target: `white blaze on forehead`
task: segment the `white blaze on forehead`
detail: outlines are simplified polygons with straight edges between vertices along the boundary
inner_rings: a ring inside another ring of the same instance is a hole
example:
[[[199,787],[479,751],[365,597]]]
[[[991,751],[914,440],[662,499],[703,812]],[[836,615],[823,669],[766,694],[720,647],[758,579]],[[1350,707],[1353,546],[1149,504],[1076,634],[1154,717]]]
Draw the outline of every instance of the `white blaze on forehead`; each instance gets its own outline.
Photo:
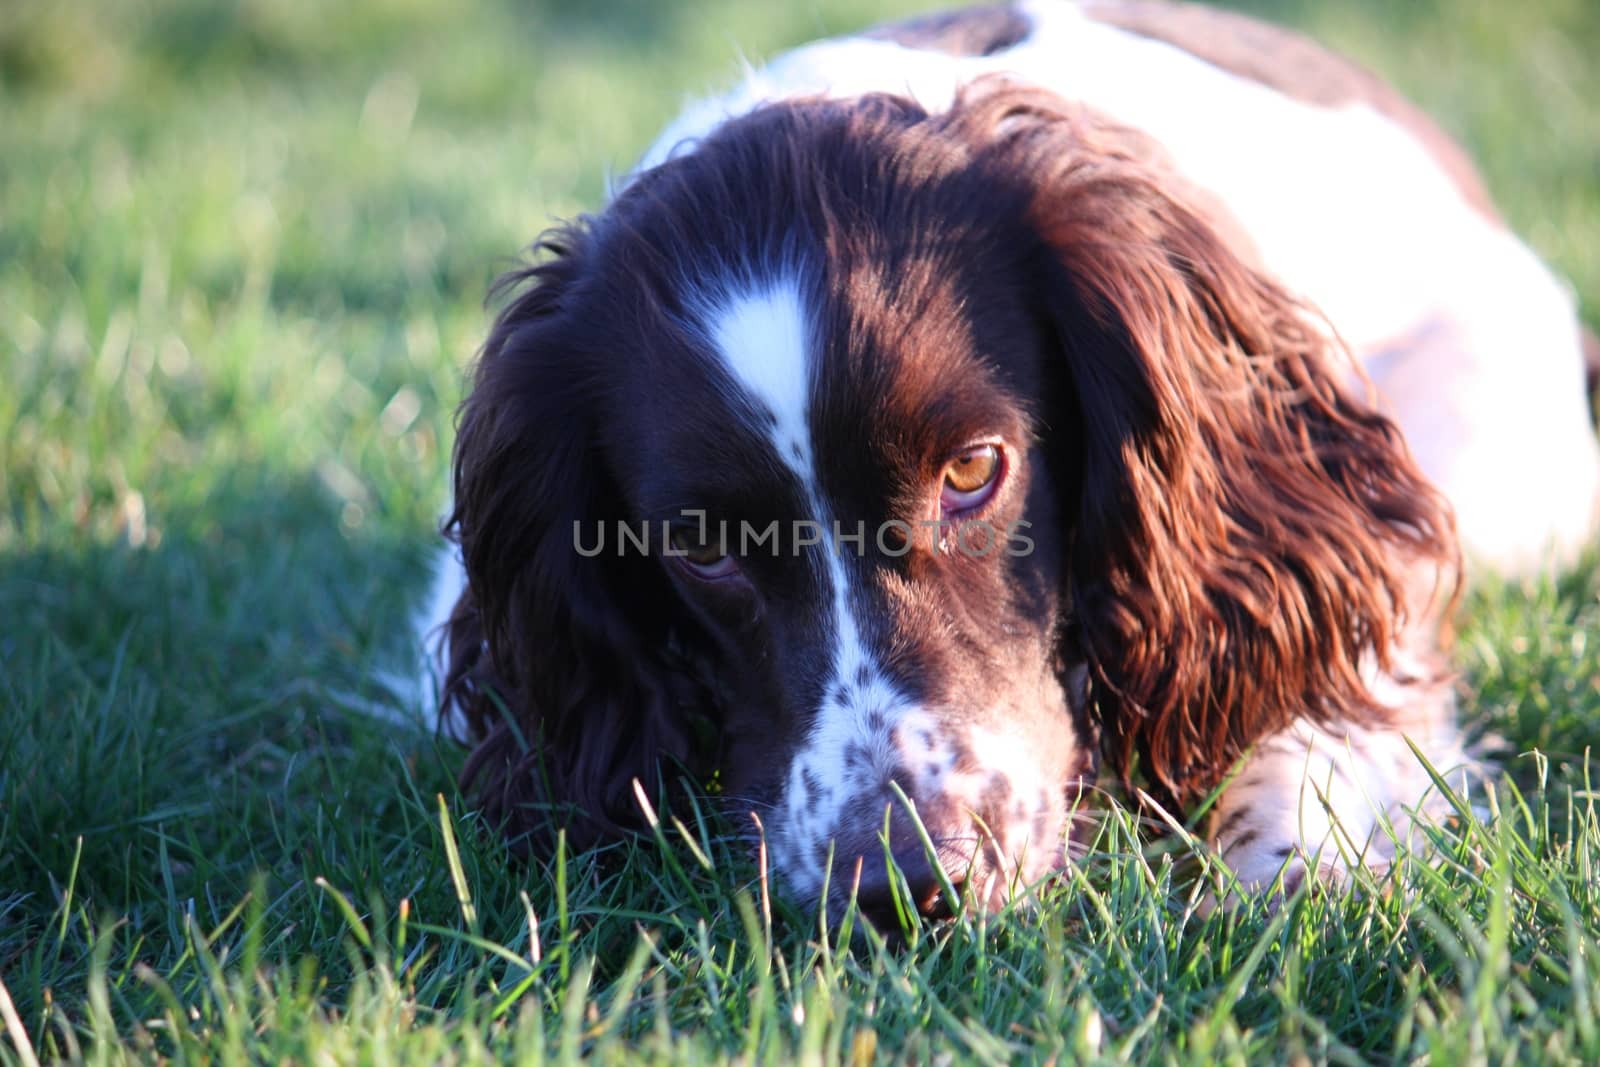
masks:
[[[774,417],[773,443],[782,461],[795,470],[813,498],[816,492],[807,416],[810,376],[811,331],[799,286],[793,280],[781,280],[730,298],[713,313],[710,334],[725,365],[758,406]]]
[[[824,874],[818,858],[838,830],[847,804],[859,797],[879,795],[896,768],[895,724],[913,707],[885,676],[861,635],[842,553],[855,544],[834,541],[834,518],[824,501],[807,417],[818,339],[800,283],[791,276],[755,284],[710,300],[705,329],[722,362],[757,411],[771,416],[771,425],[764,427],[775,455],[799,479],[808,513],[802,517],[820,525],[822,543],[813,549],[825,563],[831,594],[833,648],[830,674],[807,741],[794,757],[775,823],[767,828],[773,837],[775,863],[791,885],[803,893],[817,892]]]
[[[826,561],[834,599],[837,645],[834,663],[835,682],[855,675],[871,663],[850,608],[845,571],[833,541],[831,524],[822,496],[808,422],[815,333],[798,282],[791,277],[772,281],[725,299],[711,316],[710,333],[724,364],[758,407],[773,418],[769,439],[778,457],[800,480],[810,512],[805,518],[822,525],[822,555]]]
[[[802,517],[822,526],[822,549],[833,592],[838,645],[834,663],[836,680],[859,671],[869,660],[848,602],[845,572],[832,538],[831,524],[822,496],[808,420],[815,334],[798,281],[790,277],[767,282],[721,300],[712,313],[709,332],[723,362],[757,409],[773,419],[767,435],[776,455],[799,479],[810,514]]]

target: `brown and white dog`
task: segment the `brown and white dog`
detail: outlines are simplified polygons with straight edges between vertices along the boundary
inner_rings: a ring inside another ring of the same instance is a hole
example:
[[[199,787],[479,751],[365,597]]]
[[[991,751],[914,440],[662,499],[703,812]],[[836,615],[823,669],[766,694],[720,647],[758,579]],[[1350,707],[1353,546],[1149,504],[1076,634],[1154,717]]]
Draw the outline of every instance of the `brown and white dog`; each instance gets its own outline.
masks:
[[[1589,538],[1600,476],[1572,295],[1503,224],[1463,154],[1426,118],[1370,75],[1293,34],[1198,6],[1035,1],[905,22],[792,51],[672,124],[602,211],[545,234],[537,263],[513,275],[460,414],[448,532],[458,543],[433,602],[442,633],[443,724],[474,746],[464,772],[490,815],[519,835],[561,824],[582,845],[639,825],[634,779],[648,793],[715,777],[738,825],[758,815],[775,873],[796,900],[837,904],[856,881],[868,913],[889,907],[882,831],[920,903],[932,907],[938,878],[895,789],[915,804],[946,874],[988,904],[1066,862],[1069,813],[1100,760],[1181,810],[1237,771],[1214,810],[1212,840],[1247,886],[1354,862],[1383,863],[1431,784],[1407,738],[1443,772],[1464,763],[1440,633],[1458,576],[1458,533],[1469,562],[1524,571],[1571,552]]]

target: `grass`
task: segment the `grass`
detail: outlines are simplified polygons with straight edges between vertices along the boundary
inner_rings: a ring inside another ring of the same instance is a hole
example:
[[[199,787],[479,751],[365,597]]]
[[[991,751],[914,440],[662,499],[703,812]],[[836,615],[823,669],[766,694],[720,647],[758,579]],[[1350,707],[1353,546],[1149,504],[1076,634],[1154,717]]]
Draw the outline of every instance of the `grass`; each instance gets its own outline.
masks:
[[[513,863],[451,786],[460,753],[381,728],[354,711],[397,650],[438,506],[461,373],[486,327],[480,300],[492,275],[551,219],[598,205],[606,169],[622,170],[688,94],[752,57],[915,4],[560,3],[262,0],[14,0],[0,9],[0,857],[0,975],[15,1007],[0,1059],[466,1063],[501,1059],[911,1061],[1600,1061],[1600,828],[1587,758],[1600,708],[1600,568],[1530,588],[1481,585],[1467,600],[1460,645],[1468,721],[1505,738],[1507,774],[1487,807],[1440,831],[1432,857],[1406,860],[1382,883],[1202,916],[1182,849],[1113,808],[1083,863],[1027,910],[918,929],[902,951],[848,936],[763,899],[754,869],[694,813],[612,853]],[[1317,4],[1257,0],[1249,8],[1313,30],[1395,79],[1474,148],[1511,219],[1600,311],[1599,10],[1585,0]]]

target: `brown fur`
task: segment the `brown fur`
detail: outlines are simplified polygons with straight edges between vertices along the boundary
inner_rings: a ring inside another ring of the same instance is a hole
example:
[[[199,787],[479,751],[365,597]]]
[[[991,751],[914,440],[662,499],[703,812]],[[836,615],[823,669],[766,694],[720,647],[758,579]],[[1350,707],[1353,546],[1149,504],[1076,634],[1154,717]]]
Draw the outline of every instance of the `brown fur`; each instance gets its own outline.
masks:
[[[1091,668],[1091,699],[1116,767],[1146,772],[1180,804],[1204,796],[1248,746],[1300,717],[1365,719],[1378,713],[1360,675],[1364,657],[1384,665],[1405,624],[1414,567],[1453,573],[1455,544],[1449,508],[1415,466],[1395,425],[1341,386],[1353,365],[1293,299],[1243,261],[1193,209],[1173,196],[1174,181],[1142,138],[1036,90],[971,94],[950,120],[972,135],[993,137],[991,166],[1034,183],[1033,224],[1054,253],[1061,339],[1085,418],[1083,498],[1069,568],[1077,637]]]
[[[862,36],[892,41],[908,48],[940,52],[956,56],[987,56],[1006,50],[1026,38],[1031,29],[1031,20],[1011,4],[996,4],[924,15],[889,23],[866,31]]]
[[[697,715],[713,704],[691,668],[674,655],[668,620],[615,588],[650,576],[582,567],[572,548],[572,522],[614,514],[614,497],[587,452],[591,437],[582,420],[588,383],[574,366],[561,370],[562,350],[550,330],[576,277],[581,226],[547,233],[538,246],[556,258],[501,278],[494,293],[517,292],[496,320],[460,412],[454,463],[454,507],[445,531],[459,542],[470,584],[450,619],[444,699],[459,706],[477,743],[461,774],[463,787],[477,791],[485,816],[515,839],[565,826],[575,847],[590,845],[636,822],[635,778],[652,798],[676,784],[671,764],[704,770],[708,759],[694,746]]]

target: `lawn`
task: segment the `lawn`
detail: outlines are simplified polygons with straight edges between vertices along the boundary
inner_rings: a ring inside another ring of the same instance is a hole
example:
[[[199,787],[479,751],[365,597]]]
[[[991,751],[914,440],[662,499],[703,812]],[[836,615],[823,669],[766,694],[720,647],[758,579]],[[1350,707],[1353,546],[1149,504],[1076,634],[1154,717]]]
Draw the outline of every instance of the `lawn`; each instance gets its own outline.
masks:
[[[1347,890],[1201,915],[1188,849],[1112,806],[1084,862],[1027,909],[924,927],[894,950],[766,900],[749,859],[719,845],[714,820],[693,811],[611,854],[511,859],[453,787],[460,751],[361,714],[401,651],[442,496],[454,404],[485,323],[486,285],[549,220],[599,206],[607,173],[623,171],[684,98],[783,46],[922,6],[906,2],[703,3],[434,0],[5,0],[0,10],[0,975],[10,999],[0,1059],[468,1063],[496,1059],[911,1061],[1600,1061],[1600,830],[1587,753],[1600,731],[1600,567],[1522,589],[1482,583],[1467,598],[1459,639],[1466,721],[1503,739],[1505,777],[1421,856]],[[1509,216],[1600,314],[1600,12],[1592,0],[1255,3],[1248,8],[1312,30],[1394,79],[1472,147]]]

